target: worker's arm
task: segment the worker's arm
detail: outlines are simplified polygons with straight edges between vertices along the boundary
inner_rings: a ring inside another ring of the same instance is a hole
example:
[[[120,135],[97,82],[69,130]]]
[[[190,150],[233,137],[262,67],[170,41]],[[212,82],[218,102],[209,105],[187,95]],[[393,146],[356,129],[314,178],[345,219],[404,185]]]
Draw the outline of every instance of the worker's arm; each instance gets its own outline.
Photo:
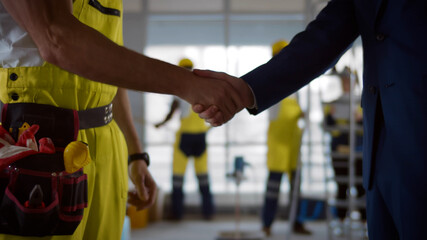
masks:
[[[58,66],[63,69],[92,80],[136,90],[177,95],[192,104],[199,103],[206,106],[215,105],[230,116],[241,105],[239,93],[225,81],[214,81],[196,76],[191,72],[177,66],[145,56],[118,45],[97,31],[79,21],[72,14],[72,0],[45,0],[41,1],[27,0],[0,0],[6,9],[20,26],[27,31],[36,44],[43,59],[48,62]],[[222,99],[232,100],[226,102]]]
[[[137,207],[138,211],[154,204],[157,190],[156,184],[149,171],[148,170],[146,162],[142,160],[132,161],[129,165],[129,177],[135,186],[136,192],[129,192],[128,202]],[[119,88],[116,96],[113,102],[113,115],[115,120],[124,134],[126,141],[129,155],[136,153],[143,153],[142,148],[133,121],[127,92],[125,89]]]
[[[171,105],[169,113],[167,115],[163,121],[154,125],[156,126],[154,127],[158,128],[160,127],[169,121],[172,117],[174,113],[179,106],[179,101],[176,99],[174,99]]]

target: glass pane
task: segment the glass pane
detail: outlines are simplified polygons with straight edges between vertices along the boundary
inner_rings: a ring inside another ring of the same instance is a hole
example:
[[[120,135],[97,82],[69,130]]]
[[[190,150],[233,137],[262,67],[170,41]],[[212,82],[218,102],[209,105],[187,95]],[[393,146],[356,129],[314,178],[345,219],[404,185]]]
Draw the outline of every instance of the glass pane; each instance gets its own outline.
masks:
[[[275,12],[296,13],[300,13],[304,12],[305,6],[305,1],[301,0],[261,0],[263,1],[257,0],[231,0],[231,11],[234,12]]]
[[[149,0],[149,12],[168,12],[172,13],[181,12],[194,12],[198,13],[203,12],[218,12],[222,11],[223,7],[223,0]]]
[[[222,21],[222,16],[214,15],[207,16],[201,15],[188,16],[172,15],[151,16],[148,26],[147,36],[147,45],[197,45],[223,45],[224,41],[224,25]]]
[[[232,20],[230,26],[230,40],[231,44],[248,45],[265,45],[270,48],[270,45],[277,40],[282,39],[289,41],[298,33],[304,29],[305,25],[303,18],[301,16],[293,15],[271,17],[266,15],[260,15],[254,16],[246,15],[244,16],[232,16]]]

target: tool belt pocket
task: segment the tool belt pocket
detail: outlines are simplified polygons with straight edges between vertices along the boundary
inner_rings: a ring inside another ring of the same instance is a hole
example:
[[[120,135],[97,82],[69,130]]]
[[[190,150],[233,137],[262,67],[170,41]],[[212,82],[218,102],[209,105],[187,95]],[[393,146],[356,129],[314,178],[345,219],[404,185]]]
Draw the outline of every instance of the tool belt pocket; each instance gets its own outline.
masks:
[[[27,236],[66,235],[72,234],[79,224],[83,216],[83,211],[87,204],[87,177],[81,169],[75,173],[38,171],[21,168],[16,168],[11,166],[2,172],[2,190],[3,196],[0,207],[2,222],[2,227],[4,227],[4,233]],[[35,189],[41,189],[42,194],[40,198],[35,200],[28,198]],[[48,157],[39,155],[38,158]],[[33,159],[21,159],[24,161]]]
[[[53,137],[52,141],[55,145],[55,150],[51,153],[20,154],[24,157],[15,160],[0,170],[0,233],[26,236],[72,235],[83,218],[83,214],[88,202],[87,191],[87,176],[83,171],[82,167],[71,172],[65,171],[64,158],[64,145],[75,140],[75,135],[63,139],[62,134],[54,133],[62,138]],[[30,125],[35,124],[40,124],[40,131],[45,137],[50,135],[46,128],[58,129],[49,125],[54,121],[40,121],[36,118],[31,117],[23,120]],[[12,121],[11,124],[3,125],[3,129],[13,133],[14,125],[21,125],[23,121],[19,120],[18,122]],[[64,131],[75,132],[74,127],[79,125],[72,122],[67,127],[62,120],[62,127],[72,128]],[[14,115],[14,111],[9,110],[8,114]],[[40,140],[37,132],[35,140]],[[3,118],[3,123],[9,122]],[[60,143],[58,147],[55,142]],[[42,114],[43,118],[47,116]]]

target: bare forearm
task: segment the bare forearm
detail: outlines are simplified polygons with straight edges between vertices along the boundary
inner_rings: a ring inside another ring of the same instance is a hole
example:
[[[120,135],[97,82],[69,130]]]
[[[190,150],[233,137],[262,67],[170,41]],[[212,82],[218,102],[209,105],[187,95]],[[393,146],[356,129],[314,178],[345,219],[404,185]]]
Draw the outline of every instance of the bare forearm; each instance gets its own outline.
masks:
[[[129,101],[127,92],[125,89],[119,88],[116,96],[113,102],[113,115],[115,120],[124,134],[127,144],[129,154],[138,153],[142,152],[142,149],[140,141],[132,119],[132,114]]]
[[[78,21],[72,14],[71,0],[48,0],[40,1],[18,0],[0,0],[12,16],[31,36],[38,48],[43,59],[68,71],[92,80],[135,90],[172,94],[180,96],[184,95],[186,82],[196,79],[191,73],[171,64],[150,58],[125,48],[113,42],[95,30]]]
[[[136,192],[132,191],[129,194],[128,202],[131,204],[136,206],[138,210],[148,207],[154,204],[157,190],[156,184],[147,168],[148,166],[145,161],[134,161],[129,164],[129,176],[135,187]],[[128,148],[128,154],[141,153],[141,146],[133,123],[129,100],[126,89],[119,88],[113,103],[113,110],[114,118],[125,136]]]
[[[72,44],[81,41],[84,43],[64,48],[64,52],[56,52],[60,56],[55,56],[46,60],[52,60],[52,63],[64,69],[92,80],[135,90],[159,93],[170,94],[182,96],[184,91],[181,87],[185,81],[194,79],[193,74],[178,67],[159,60],[153,59],[137,53],[124,47],[117,45],[95,31],[85,26],[87,35],[81,35],[74,41],[70,41]]]

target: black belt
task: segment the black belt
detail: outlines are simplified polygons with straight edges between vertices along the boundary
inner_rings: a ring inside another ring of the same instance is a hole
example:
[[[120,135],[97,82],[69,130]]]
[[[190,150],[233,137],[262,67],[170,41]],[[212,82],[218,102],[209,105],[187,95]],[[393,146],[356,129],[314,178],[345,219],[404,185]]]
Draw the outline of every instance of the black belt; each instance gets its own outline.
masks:
[[[112,121],[113,117],[113,109],[111,103],[104,106],[80,111],[56,107],[49,105],[30,103],[14,103],[12,104],[4,104],[2,112],[2,125],[10,131],[18,131],[23,123],[34,124],[38,124],[40,127],[38,134],[40,138],[45,136],[56,140],[56,141],[64,144],[76,139],[78,134],[78,129],[86,129],[100,127],[106,125]]]
[[[98,127],[106,125],[112,121],[113,117],[113,104],[111,103],[108,105],[104,106],[85,110],[77,111],[79,120],[79,129],[86,129]]]
[[[16,112],[16,114],[27,115],[34,115],[38,114],[43,115],[49,114],[58,115],[58,120],[62,116],[71,115],[72,113],[74,117],[76,113],[78,118],[79,129],[86,129],[104,126],[111,122],[113,118],[113,111],[112,103],[101,107],[93,108],[85,110],[77,111],[75,110],[56,107],[49,105],[38,104],[32,103],[16,103],[12,104],[4,104],[3,115],[5,118],[8,110],[12,110],[12,114]],[[3,117],[3,125],[6,121]]]

